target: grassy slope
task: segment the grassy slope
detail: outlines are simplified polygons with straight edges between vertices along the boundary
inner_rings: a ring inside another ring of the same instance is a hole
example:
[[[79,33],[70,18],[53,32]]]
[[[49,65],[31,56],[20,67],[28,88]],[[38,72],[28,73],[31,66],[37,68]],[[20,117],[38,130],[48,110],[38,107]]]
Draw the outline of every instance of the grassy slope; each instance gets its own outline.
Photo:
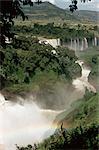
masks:
[[[82,18],[84,20],[93,21],[98,22],[98,18],[99,12],[86,10],[78,10],[80,11],[76,11],[75,14],[77,16],[80,18]]]
[[[99,54],[99,47],[90,47],[92,48],[88,48],[88,49],[83,51],[79,51],[78,54],[77,54],[80,59],[84,60],[87,65],[91,67],[92,61],[92,57]]]
[[[56,6],[48,2],[44,2],[46,3],[42,3],[41,5],[36,5],[34,4],[33,8],[28,7],[30,6],[25,6],[23,9],[26,14],[31,18],[32,16],[32,18],[36,18],[40,19],[39,18],[43,19],[45,18],[49,19],[50,17],[53,18],[57,17],[69,20],[76,19],[74,20],[79,20],[72,14],[71,13],[71,12],[67,10],[66,11],[60,8],[59,8]]]
[[[69,111],[66,111],[62,113],[58,116],[56,118],[55,122],[58,122],[59,127],[63,121],[64,127],[68,128],[69,127],[75,127],[80,125],[80,124],[84,125],[82,124],[90,124],[90,123],[99,121],[98,118],[98,102],[99,94],[97,94],[95,95],[82,98],[84,99],[78,100],[75,102],[74,103]]]
[[[35,5],[34,3],[34,7],[30,9],[29,6],[25,6],[24,8],[24,12],[33,17],[38,17],[40,16],[41,18],[50,17],[55,17],[60,16],[58,17],[63,17],[63,19],[72,20],[72,19],[79,20],[97,21],[98,12],[94,11],[86,11],[88,10],[84,11],[86,10],[82,11],[84,10],[77,11],[73,14],[68,10],[64,10],[48,2],[45,2],[40,5]]]

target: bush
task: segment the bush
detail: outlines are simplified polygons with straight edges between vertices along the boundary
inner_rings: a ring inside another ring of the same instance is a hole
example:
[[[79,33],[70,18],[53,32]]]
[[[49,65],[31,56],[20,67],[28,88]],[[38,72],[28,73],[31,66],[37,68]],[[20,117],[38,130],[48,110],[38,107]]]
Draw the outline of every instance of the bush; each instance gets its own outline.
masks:
[[[25,147],[17,147],[17,150],[33,150],[31,149],[36,150],[64,150],[69,149],[67,150],[72,149],[78,150],[85,149],[98,149],[98,130],[99,126],[95,123],[88,126],[81,126],[71,129],[67,130],[61,126],[61,129],[57,130],[56,133],[47,139],[46,140],[45,139],[43,143],[32,146],[31,145],[29,149],[29,146]]]

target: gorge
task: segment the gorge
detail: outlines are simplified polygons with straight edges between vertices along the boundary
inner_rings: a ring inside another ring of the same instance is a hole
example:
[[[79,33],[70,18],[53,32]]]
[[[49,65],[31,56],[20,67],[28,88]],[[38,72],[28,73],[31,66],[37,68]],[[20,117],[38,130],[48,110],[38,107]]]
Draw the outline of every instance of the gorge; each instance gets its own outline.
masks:
[[[18,15],[21,13],[23,20],[25,19],[25,13],[28,17],[30,19],[22,22],[21,18],[13,15],[16,14],[17,6],[21,8],[21,4],[16,3],[20,0],[15,0],[13,5],[15,8],[13,13],[12,9],[10,17],[6,9],[3,14],[4,29],[1,22],[0,26],[3,30],[2,34],[4,38],[3,39],[0,48],[0,97],[0,150],[54,150],[79,149],[98,149],[98,117],[98,103],[99,93],[97,84],[96,84],[99,72],[98,73],[99,55],[99,28],[97,20],[97,12],[89,11],[79,11],[72,13],[68,10],[63,10],[48,2],[44,2],[40,5],[33,5],[33,8],[24,4],[31,1],[29,0],[23,1],[24,5],[23,11],[19,11]],[[4,5],[8,10],[9,6]],[[12,25],[11,32],[9,30]],[[11,35],[14,38],[10,38]]]
[[[54,120],[57,115],[64,111],[65,110],[60,110],[58,111],[39,108],[35,102],[28,102],[28,100],[27,100],[22,104],[19,103],[20,99],[23,99],[19,97],[17,97],[17,101],[18,102],[14,103],[11,101],[6,101],[3,95],[1,93],[0,95],[0,120],[3,120],[1,121],[0,122],[0,144],[3,148],[4,146],[4,150],[15,150],[16,148],[15,144],[17,144],[20,146],[25,146],[29,144],[33,144],[34,143],[39,142],[53,134],[56,128],[57,127],[53,126],[53,122]],[[95,92],[96,92],[95,88],[88,82],[88,76],[90,72],[90,69],[85,66],[83,61],[80,60],[75,63],[78,63],[82,68],[82,75],[81,77],[74,80],[73,79],[73,83],[72,83],[75,88],[75,93],[78,92],[78,93],[81,92],[82,96],[83,96],[85,92],[85,88],[87,88],[92,91]],[[69,105],[71,105],[72,101],[71,100]]]

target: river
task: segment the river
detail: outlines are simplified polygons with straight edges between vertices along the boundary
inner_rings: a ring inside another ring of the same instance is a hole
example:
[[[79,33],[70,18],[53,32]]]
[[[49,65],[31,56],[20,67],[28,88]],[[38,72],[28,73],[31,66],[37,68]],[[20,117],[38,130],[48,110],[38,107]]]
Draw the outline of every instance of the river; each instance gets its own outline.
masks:
[[[0,144],[1,146],[6,148],[2,148],[2,150],[15,150],[16,148],[15,144],[22,145],[32,144],[35,142],[42,141],[42,139],[43,139],[50,135],[55,131],[55,127],[51,127],[52,125],[52,123],[55,118],[61,111],[47,110],[40,109],[35,103],[31,102],[31,103],[26,102],[22,105],[21,105],[18,103],[16,103],[16,104],[9,101],[5,101],[5,100],[2,94],[0,94]]]
[[[33,102],[28,102],[28,98],[22,105],[19,103],[14,103],[10,101],[6,101],[3,95],[1,93],[0,96],[0,147],[2,147],[0,150],[15,150],[16,148],[15,144],[26,146],[28,144],[32,144],[35,142],[39,142],[43,140],[45,138],[49,136],[54,133],[55,129],[54,125],[53,127],[52,125],[53,121],[58,114],[62,112],[63,111],[57,111],[46,109],[42,109],[37,106],[38,105]],[[75,63],[77,63],[81,66],[82,70],[82,75],[81,77],[74,80],[73,79],[73,83],[72,83],[75,88],[75,90],[84,94],[86,86],[90,91],[96,92],[96,89],[88,82],[88,78],[90,71],[91,70],[87,67],[85,65],[83,61],[80,60]],[[17,98],[20,99],[20,97]]]
[[[96,93],[96,91],[95,87],[88,82],[88,77],[91,71],[90,68],[87,67],[82,60],[79,60],[75,62],[77,63],[81,66],[82,70],[82,76],[72,81],[74,82],[72,83],[78,91],[82,91],[84,94],[85,92],[86,87],[89,91],[94,91],[92,92]]]

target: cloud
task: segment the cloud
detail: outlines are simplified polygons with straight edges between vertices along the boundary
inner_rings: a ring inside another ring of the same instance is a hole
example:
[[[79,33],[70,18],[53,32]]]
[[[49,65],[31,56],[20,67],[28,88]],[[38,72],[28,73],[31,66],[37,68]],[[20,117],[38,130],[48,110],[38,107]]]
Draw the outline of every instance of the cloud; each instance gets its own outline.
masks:
[[[99,5],[99,1],[96,0],[92,0],[92,1],[84,3],[80,3],[79,1],[78,6],[79,9],[88,10],[99,11],[98,9]]]
[[[98,10],[99,8],[99,3],[97,6]]]
[[[55,4],[55,0],[42,0],[43,2],[46,1],[51,2],[49,3]]]
[[[92,0],[89,2],[90,1],[86,1],[86,3],[84,3],[82,2],[81,4],[81,0],[78,0],[78,9],[81,10],[94,10],[92,11],[96,10],[94,11],[99,11],[99,0]],[[70,3],[71,5],[71,0],[42,0],[44,3],[44,1],[48,1],[52,3],[53,4],[54,4],[59,7],[64,9],[69,8]]]

